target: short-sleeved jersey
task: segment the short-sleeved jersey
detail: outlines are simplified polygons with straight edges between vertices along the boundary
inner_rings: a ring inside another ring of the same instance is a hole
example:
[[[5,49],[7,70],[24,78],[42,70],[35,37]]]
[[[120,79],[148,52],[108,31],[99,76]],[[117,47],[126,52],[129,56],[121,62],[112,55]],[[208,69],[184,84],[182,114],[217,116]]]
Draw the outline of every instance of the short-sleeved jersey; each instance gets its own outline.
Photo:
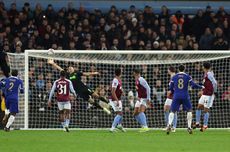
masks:
[[[121,98],[121,96],[123,92],[122,89],[122,84],[121,80],[120,80],[116,78],[114,78],[112,82],[112,88],[113,88],[117,89],[115,91],[115,93],[119,101]],[[115,99],[111,94],[111,97],[109,97],[113,100],[111,101],[115,101]]]
[[[151,100],[150,99],[150,88],[147,82],[143,77],[139,77],[136,81],[137,82],[135,82],[138,95],[138,98],[142,98]]]
[[[5,85],[3,91],[5,95],[6,99],[15,99],[13,100],[18,101],[19,97],[18,94],[19,96],[19,90],[20,92],[20,93],[24,93],[23,81],[17,77],[13,76],[11,76],[7,78],[4,81],[5,84],[3,85]]]
[[[187,74],[183,72],[180,72],[178,73],[172,77],[172,79],[170,83],[170,91],[173,92],[173,97],[180,98],[180,99],[184,99],[189,97],[188,89],[189,85],[193,88],[200,88],[200,89],[203,87],[193,82],[192,78]]]
[[[59,102],[64,102],[69,101],[70,93],[71,92],[75,94],[76,97],[76,94],[73,87],[72,83],[69,79],[61,78],[57,80],[54,83],[50,93],[49,100],[51,100],[54,93],[56,90],[56,95],[58,103]]]
[[[205,88],[203,90],[203,95],[207,95],[209,96],[213,95],[215,90],[216,90],[217,86],[217,81],[215,80],[213,72],[208,72],[204,74],[203,84]]]
[[[83,74],[83,73],[79,71],[75,71],[74,73],[69,74],[69,78],[71,81],[73,85],[74,89],[76,92],[77,93],[79,93],[79,89],[85,86],[85,84],[81,81],[81,77]]]

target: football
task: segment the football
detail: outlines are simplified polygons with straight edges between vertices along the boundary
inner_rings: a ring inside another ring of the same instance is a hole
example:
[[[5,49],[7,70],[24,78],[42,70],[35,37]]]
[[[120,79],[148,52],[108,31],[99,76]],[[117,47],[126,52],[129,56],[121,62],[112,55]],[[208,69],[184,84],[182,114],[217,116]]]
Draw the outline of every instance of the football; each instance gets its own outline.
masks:
[[[50,48],[48,51],[48,55],[53,55],[54,53],[54,49]]]

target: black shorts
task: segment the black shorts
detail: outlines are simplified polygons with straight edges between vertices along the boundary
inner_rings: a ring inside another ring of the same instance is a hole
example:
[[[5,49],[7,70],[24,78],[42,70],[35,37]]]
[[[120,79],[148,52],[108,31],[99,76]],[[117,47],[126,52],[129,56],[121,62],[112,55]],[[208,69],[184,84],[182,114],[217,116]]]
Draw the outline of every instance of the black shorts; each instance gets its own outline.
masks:
[[[90,97],[94,92],[92,89],[87,86],[83,86],[83,87],[77,89],[79,90],[76,90],[76,92],[80,98],[83,98],[83,100],[88,101]]]

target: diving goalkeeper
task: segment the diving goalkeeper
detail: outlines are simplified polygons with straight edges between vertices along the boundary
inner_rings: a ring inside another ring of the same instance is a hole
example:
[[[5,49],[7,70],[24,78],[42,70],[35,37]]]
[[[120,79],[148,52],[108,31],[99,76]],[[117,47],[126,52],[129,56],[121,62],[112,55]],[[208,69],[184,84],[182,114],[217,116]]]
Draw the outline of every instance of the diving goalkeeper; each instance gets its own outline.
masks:
[[[107,114],[111,114],[110,109],[109,111],[109,106],[110,105],[106,104],[110,102],[104,97],[100,96],[85,84],[82,82],[81,77],[82,76],[92,76],[100,74],[97,72],[85,72],[75,71],[73,67],[71,66],[69,66],[68,69],[68,79],[70,79],[73,84],[74,89],[77,95],[85,101],[87,101],[91,104],[95,105],[98,108],[100,108],[104,110]],[[48,64],[52,65],[52,66],[60,71],[64,70],[56,63],[55,63],[53,59],[48,59]],[[99,99],[97,100],[93,100],[92,97],[95,99]]]

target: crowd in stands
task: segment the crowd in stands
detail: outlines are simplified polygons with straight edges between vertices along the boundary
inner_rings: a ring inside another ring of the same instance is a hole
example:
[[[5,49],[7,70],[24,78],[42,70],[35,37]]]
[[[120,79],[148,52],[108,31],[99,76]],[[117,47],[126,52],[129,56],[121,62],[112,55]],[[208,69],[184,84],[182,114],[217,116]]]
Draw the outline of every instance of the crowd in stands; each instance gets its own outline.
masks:
[[[204,9],[199,9],[196,14],[184,14],[179,10],[172,14],[169,8],[162,6],[160,13],[154,13],[152,6],[146,6],[142,9],[138,9],[133,5],[124,10],[119,10],[113,5],[107,12],[97,9],[91,12],[84,9],[84,5],[74,9],[71,4],[56,11],[51,3],[44,9],[39,3],[33,9],[29,3],[25,3],[22,9],[17,9],[16,3],[12,3],[10,8],[7,10],[2,1],[0,4],[0,50],[7,52],[13,52],[20,53],[27,49],[47,49],[51,48],[61,50],[88,50],[92,49],[101,50],[185,50],[229,50],[230,30],[230,15],[222,6],[215,12],[210,5]]]

